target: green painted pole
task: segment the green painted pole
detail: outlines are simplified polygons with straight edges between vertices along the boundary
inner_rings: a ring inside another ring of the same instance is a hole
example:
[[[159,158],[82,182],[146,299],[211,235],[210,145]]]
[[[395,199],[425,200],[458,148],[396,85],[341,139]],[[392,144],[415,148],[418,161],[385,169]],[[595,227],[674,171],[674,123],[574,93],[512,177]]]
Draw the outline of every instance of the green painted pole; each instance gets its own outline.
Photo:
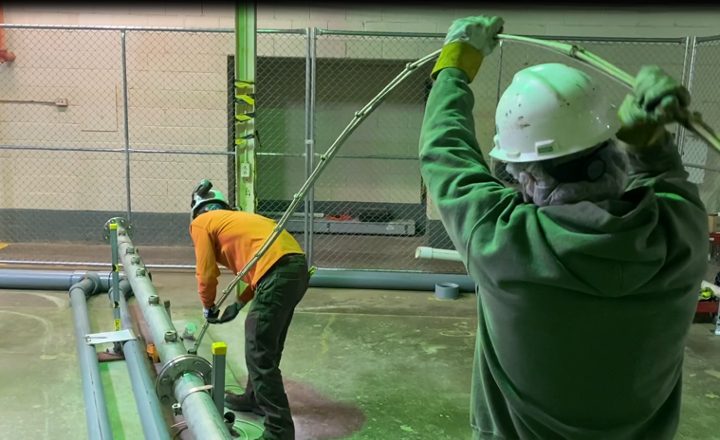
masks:
[[[248,212],[256,212],[256,193],[255,189],[257,177],[256,173],[255,98],[256,29],[256,3],[251,0],[238,0],[236,4],[235,29],[236,42],[235,65],[235,159],[236,205],[240,210]]]

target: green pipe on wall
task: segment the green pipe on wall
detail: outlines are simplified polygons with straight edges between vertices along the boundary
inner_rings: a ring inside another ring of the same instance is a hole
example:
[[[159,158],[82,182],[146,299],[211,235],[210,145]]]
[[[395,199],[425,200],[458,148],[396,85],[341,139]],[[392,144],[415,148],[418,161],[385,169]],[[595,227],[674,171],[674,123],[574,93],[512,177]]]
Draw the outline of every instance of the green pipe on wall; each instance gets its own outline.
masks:
[[[236,4],[235,27],[236,46],[235,54],[235,158],[236,206],[241,210],[247,212],[256,212],[256,169],[255,102],[256,29],[256,5],[254,1],[240,0]]]

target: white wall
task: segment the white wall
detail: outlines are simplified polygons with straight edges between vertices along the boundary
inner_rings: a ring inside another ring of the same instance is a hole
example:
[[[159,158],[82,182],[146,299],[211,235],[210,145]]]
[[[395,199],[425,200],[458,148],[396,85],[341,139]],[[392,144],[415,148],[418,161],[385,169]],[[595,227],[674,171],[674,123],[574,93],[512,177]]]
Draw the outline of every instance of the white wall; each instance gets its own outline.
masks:
[[[306,6],[299,2],[292,4],[276,4],[259,2],[257,19],[260,28],[303,28],[307,26],[347,30],[445,32],[453,19],[465,16],[481,14],[500,15],[506,19],[506,33],[552,35],[650,37],[676,37],[688,35],[704,36],[720,34],[720,10],[716,7],[693,8],[645,6],[624,8],[607,6],[572,6],[564,7],[526,4],[521,7],[461,7],[440,5],[436,8],[372,3],[356,2],[345,5]],[[233,27],[233,6],[201,3],[175,5],[152,2],[147,7],[114,5],[107,6],[35,5],[14,1],[5,1],[5,20],[10,23],[35,23],[89,25],[119,25],[185,27]]]
[[[52,99],[66,96],[71,104],[67,109],[31,104],[0,104],[0,141],[7,143],[55,146],[60,137],[68,147],[123,148],[118,39],[110,35],[87,34],[80,38],[55,31],[32,34],[8,31],[8,47],[19,56],[13,65],[0,65],[0,99]],[[131,139],[140,148],[223,150],[225,146],[225,61],[234,50],[232,34],[195,34],[178,37],[160,33],[134,34],[128,40],[130,77]],[[321,28],[353,30],[444,33],[454,18],[482,13],[504,16],[506,33],[548,35],[634,37],[676,37],[720,34],[720,9],[664,10],[647,8],[559,8],[539,7],[475,9],[449,7],[427,8],[374,5],[365,8],[359,3],[342,7],[258,5],[258,28]],[[94,209],[122,209],[123,199],[116,190],[124,184],[122,157],[99,153],[83,156],[80,167],[73,156],[59,153],[34,153],[30,162],[27,153],[0,153],[2,168],[0,206],[21,208]],[[148,6],[31,5],[18,2],[4,2],[5,21],[13,24],[114,25],[233,29],[233,6],[193,4],[178,6],[159,3]],[[135,210],[185,211],[188,192],[198,178],[208,176],[222,182],[226,177],[225,162],[217,157],[193,157],[174,155],[144,155],[133,162],[133,170],[145,174],[133,184]],[[419,195],[418,176],[401,165],[388,167],[377,176],[377,162],[371,160],[362,165],[334,165],[318,188],[318,197],[325,200],[369,200],[395,202],[417,202]],[[371,44],[351,38],[338,38],[318,46],[320,57],[412,59],[438,47],[435,43],[401,44],[389,40]],[[478,104],[476,109],[477,129],[483,149],[487,150],[491,133],[497,74],[492,66],[497,60],[488,59],[474,87]],[[324,112],[318,122],[319,133],[338,131],[364,102],[356,97],[339,102],[335,112]],[[303,41],[265,37],[258,41],[258,55],[303,56]],[[636,69],[639,61],[663,57],[663,50],[620,59],[633,51],[603,55],[629,70]],[[381,117],[378,128],[394,132],[398,138],[417,139],[417,124],[391,126]],[[709,122],[720,121],[717,110],[720,99],[709,90],[703,100],[703,109]],[[419,119],[423,110],[392,103],[382,111],[413,113]],[[288,195],[297,189],[293,178],[285,187],[277,187],[273,194]],[[679,62],[675,56],[659,63],[678,73]],[[517,66],[535,57],[534,53],[516,52]],[[360,135],[347,151],[362,151],[364,141]],[[705,70],[716,67],[719,61],[703,62]],[[342,179],[348,179],[354,184],[343,187]],[[98,188],[89,198],[87,188]],[[289,170],[287,162],[277,169]]]

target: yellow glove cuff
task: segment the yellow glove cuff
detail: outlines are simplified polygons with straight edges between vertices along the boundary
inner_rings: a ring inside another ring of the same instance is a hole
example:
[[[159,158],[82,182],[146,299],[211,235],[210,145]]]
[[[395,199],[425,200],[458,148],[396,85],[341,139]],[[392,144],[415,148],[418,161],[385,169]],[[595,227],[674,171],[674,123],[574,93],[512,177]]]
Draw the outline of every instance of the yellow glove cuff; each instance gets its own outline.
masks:
[[[473,81],[480,67],[484,57],[480,51],[468,43],[460,41],[455,41],[445,45],[442,50],[432,70],[431,77],[434,80],[442,69],[450,67],[454,67],[463,71],[467,76],[469,81]]]

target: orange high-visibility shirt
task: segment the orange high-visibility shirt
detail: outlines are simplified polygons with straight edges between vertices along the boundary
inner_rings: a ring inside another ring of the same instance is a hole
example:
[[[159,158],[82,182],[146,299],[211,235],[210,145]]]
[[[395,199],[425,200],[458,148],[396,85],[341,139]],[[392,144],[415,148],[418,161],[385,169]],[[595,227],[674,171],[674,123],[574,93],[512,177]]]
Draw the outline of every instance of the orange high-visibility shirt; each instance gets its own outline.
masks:
[[[218,262],[236,274],[253,258],[262,245],[271,234],[276,224],[274,220],[255,214],[241,211],[213,210],[200,215],[191,222],[190,231],[194,246],[196,261],[196,276],[199,294],[204,308],[210,308],[214,304],[220,271],[217,265]],[[250,297],[243,295],[243,299],[252,300],[257,283],[268,270],[282,257],[289,254],[304,254],[300,244],[284,229],[265,254],[242,279],[251,288]]]

